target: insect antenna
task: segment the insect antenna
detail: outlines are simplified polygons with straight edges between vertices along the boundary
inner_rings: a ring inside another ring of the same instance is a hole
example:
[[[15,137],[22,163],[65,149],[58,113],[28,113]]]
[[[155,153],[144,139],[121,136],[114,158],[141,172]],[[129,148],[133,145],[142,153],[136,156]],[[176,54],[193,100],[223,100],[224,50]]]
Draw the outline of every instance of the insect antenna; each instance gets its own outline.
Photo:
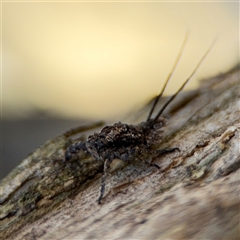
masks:
[[[151,117],[153,112],[159,100],[163,94],[168,83],[171,77],[175,71],[176,68],[182,55],[184,49],[188,38],[188,30],[185,35],[185,37],[179,52],[177,57],[172,68],[172,69],[169,74],[161,91],[155,99],[152,107],[147,118],[147,122]]]
[[[216,42],[217,38],[214,39],[214,40],[207,50],[198,63],[190,75],[185,81],[175,94],[170,97],[169,99],[163,106],[155,117],[154,120],[155,122],[158,119],[166,108],[182,90],[189,81],[193,76],[196,72],[200,66],[201,64],[204,60],[213,47]]]

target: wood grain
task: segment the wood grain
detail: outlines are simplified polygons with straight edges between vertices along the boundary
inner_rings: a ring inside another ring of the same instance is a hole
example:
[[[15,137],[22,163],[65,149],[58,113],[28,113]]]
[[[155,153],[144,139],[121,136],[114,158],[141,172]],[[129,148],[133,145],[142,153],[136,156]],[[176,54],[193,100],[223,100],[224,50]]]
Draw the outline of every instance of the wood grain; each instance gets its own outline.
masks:
[[[110,173],[107,179],[106,192],[101,205],[97,204],[101,182],[102,162],[97,162],[83,154],[79,155],[77,159],[69,163],[63,161],[64,150],[72,143],[71,134],[63,134],[49,141],[26,159],[11,173],[1,182],[0,233],[0,239],[147,239],[239,239],[240,233],[240,169],[240,108],[239,104],[240,88],[239,69],[202,82],[200,86],[188,100],[168,112],[171,116],[165,130],[166,138],[163,144],[158,148],[178,147],[181,151],[162,156],[148,157],[160,166],[160,170],[146,166],[143,162],[137,161],[128,164],[115,160],[112,164]]]

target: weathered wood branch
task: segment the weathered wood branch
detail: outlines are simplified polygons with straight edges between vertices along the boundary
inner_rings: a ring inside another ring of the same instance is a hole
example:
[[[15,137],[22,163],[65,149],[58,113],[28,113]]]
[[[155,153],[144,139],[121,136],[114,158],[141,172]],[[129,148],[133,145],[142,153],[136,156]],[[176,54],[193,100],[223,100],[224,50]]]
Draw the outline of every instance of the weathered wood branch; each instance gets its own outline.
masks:
[[[0,209],[0,239],[7,239],[179,239],[239,239],[240,233],[240,169],[240,104],[239,100],[240,92],[240,71],[238,70],[203,82],[200,88],[193,92],[190,99],[168,112],[172,115],[166,128],[166,140],[159,148],[177,147],[182,151],[163,156],[155,156],[152,160],[162,168],[158,170],[147,166],[143,162],[137,161],[125,164],[116,160],[111,167],[111,173],[108,177],[106,193],[100,206],[96,203],[99,194],[102,163],[95,161],[83,154],[76,159],[68,163],[63,162],[64,149],[73,141],[71,138],[74,133],[84,131],[85,127],[63,134],[48,142],[29,156],[1,182]]]

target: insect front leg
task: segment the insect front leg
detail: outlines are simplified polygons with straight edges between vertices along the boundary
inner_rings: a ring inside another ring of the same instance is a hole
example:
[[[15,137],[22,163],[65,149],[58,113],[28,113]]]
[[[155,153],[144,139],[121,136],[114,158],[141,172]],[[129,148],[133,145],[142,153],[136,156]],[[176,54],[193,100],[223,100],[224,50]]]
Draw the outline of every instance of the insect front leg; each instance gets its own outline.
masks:
[[[157,154],[160,155],[167,154],[168,153],[172,153],[176,151],[180,152],[180,149],[176,147],[176,148],[162,149],[156,151]]]
[[[107,174],[111,161],[108,159],[107,158],[104,162],[104,167],[102,179],[101,190],[100,195],[98,200],[98,204],[101,204],[101,201],[105,191],[105,186]]]
[[[144,160],[146,159],[146,155],[141,156],[143,157],[139,157],[135,158],[136,160],[144,162],[148,167],[154,167],[158,169],[160,169],[160,168],[157,164],[150,162],[153,160],[147,161],[149,160]],[[150,151],[151,156],[153,153],[153,151]]]
[[[170,148],[168,149],[164,149],[156,150],[146,149],[145,151],[145,155],[146,153],[151,155],[153,154],[154,156],[155,154],[157,155],[161,155],[174,152],[177,151],[181,152],[180,151],[179,148]],[[146,163],[148,166],[152,167],[156,167],[157,169],[161,169],[160,168],[157,164],[149,162],[150,161],[143,160],[145,164]]]
[[[157,164],[151,163],[147,161],[143,161],[149,166],[152,167],[156,167],[157,169],[161,169],[160,168]]]
[[[87,152],[94,158],[97,160],[103,161],[103,159],[99,154],[99,148],[96,144],[96,147],[95,144],[89,141],[88,140],[85,144]]]

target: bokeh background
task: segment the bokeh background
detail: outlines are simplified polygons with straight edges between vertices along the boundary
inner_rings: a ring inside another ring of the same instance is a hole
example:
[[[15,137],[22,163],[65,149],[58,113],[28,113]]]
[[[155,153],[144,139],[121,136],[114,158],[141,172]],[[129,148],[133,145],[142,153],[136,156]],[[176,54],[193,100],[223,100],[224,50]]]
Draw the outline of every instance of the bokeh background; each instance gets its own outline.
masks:
[[[124,121],[129,114],[133,114],[151,99],[158,94],[176,58],[187,30],[189,31],[189,38],[186,48],[166,94],[172,94],[189,75],[215,37],[219,36],[216,44],[186,89],[197,87],[198,80],[227,71],[239,63],[239,2],[231,2],[108,2],[14,2],[1,2],[1,40],[2,44],[1,93],[2,132],[1,155],[1,177],[5,176],[16,164],[42,143],[68,129],[84,122],[99,120],[114,121]]]

